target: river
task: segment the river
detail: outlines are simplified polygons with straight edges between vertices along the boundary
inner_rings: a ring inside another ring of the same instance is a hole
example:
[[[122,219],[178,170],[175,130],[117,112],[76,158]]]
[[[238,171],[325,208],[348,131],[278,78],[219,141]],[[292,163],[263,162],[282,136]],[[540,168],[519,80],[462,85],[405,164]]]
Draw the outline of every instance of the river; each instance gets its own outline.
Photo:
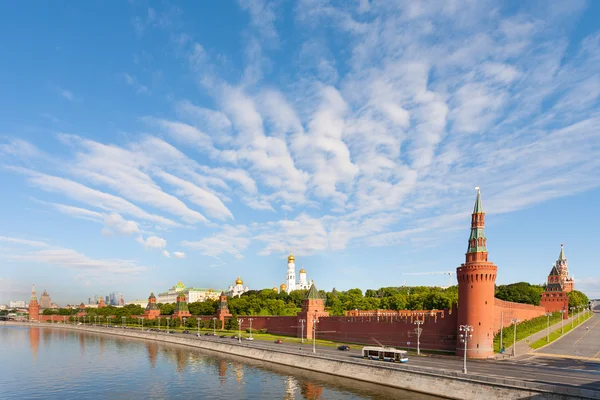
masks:
[[[434,397],[307,371],[231,356],[217,356],[212,353],[180,346],[146,341],[111,337],[104,335],[41,327],[0,325],[0,396],[3,400],[56,399],[207,399],[327,399],[438,399]]]

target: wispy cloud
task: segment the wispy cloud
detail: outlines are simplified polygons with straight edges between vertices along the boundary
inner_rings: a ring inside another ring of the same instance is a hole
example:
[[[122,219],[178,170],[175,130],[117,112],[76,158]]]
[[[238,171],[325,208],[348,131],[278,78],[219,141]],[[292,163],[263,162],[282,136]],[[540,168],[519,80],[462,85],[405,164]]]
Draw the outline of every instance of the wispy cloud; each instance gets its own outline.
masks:
[[[244,258],[243,253],[250,244],[251,240],[248,233],[248,228],[244,226],[233,226],[225,225],[221,231],[197,241],[183,241],[181,244],[186,247],[199,251],[203,254],[217,258],[223,254],[229,254],[238,259]]]
[[[129,86],[133,87],[139,95],[140,94],[150,94],[150,91],[147,86],[144,85],[138,82],[138,80],[133,76],[127,73],[123,73],[123,78],[125,83]]]

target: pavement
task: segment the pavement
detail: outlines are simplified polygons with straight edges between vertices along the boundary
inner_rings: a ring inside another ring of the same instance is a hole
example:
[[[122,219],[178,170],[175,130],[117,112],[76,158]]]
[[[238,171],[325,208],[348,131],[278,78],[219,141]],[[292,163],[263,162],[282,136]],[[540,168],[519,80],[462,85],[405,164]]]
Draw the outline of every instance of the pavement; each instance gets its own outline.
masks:
[[[534,350],[529,345],[547,336],[547,329],[543,329],[543,330],[521,340],[516,343],[516,357],[520,359],[528,357],[528,353]],[[573,320],[578,318],[579,313],[567,319],[550,326],[550,333],[560,329],[563,323],[566,326],[572,323]],[[501,360],[512,358],[513,350],[514,345],[505,349],[504,354],[496,354],[495,358]],[[565,337],[572,335],[580,326],[578,326],[572,331],[568,333]]]
[[[554,357],[558,356],[565,357],[587,361],[595,361],[600,363],[600,314],[595,313],[592,317],[576,328],[568,334],[546,346],[534,352],[536,356]]]

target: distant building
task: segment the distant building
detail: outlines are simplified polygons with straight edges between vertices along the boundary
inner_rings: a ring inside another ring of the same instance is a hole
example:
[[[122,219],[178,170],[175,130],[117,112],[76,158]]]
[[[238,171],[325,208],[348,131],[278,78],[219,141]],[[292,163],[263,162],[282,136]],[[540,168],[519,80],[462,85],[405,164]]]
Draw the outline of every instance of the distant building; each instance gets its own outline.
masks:
[[[546,289],[541,298],[540,305],[545,307],[547,311],[554,312],[562,311],[564,318],[568,318],[569,302],[568,293],[573,291],[574,287],[574,279],[569,275],[568,266],[568,262],[564,252],[564,244],[561,244],[561,248],[559,257],[553,266],[548,277]]]
[[[299,278],[298,282],[296,281],[295,266],[295,258],[291,252],[288,258],[288,263],[285,284],[281,285],[281,287],[286,286],[283,290],[289,294],[291,291],[298,290],[310,290],[310,284],[307,277],[306,271],[303,267],[299,272]]]
[[[4,310],[8,309],[8,306],[4,304],[0,304],[0,310]]]
[[[26,306],[26,302],[24,301],[19,300],[17,301],[10,301],[9,304],[9,308],[13,309],[14,308],[25,308]]]
[[[148,300],[135,300],[125,303],[125,305],[137,305],[145,309],[147,309],[146,308],[148,304]]]
[[[235,282],[235,286],[231,285],[229,287],[227,295],[231,297],[240,297],[241,295],[249,290],[248,286],[247,285],[244,289],[243,282],[239,276]]]
[[[120,304],[120,300],[122,297],[122,295],[120,293],[116,292],[111,292],[108,297],[107,304],[113,306],[118,306],[123,304]]]
[[[172,287],[166,292],[159,293],[157,297],[157,302],[163,304],[172,303],[176,303],[179,295],[183,294],[190,303],[197,302],[202,302],[208,299],[215,300],[219,298],[219,293],[211,289],[187,287],[181,282],[178,282],[178,284]]]
[[[51,305],[51,299],[49,295],[45,289],[44,291],[40,298],[39,304],[40,308],[44,309],[48,309],[52,308]]]

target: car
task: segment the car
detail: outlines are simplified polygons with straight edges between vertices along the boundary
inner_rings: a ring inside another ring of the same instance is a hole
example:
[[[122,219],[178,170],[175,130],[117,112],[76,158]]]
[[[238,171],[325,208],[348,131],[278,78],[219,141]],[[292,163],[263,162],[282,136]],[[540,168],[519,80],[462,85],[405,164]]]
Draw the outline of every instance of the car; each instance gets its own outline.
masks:
[[[244,338],[244,340],[252,341],[255,339],[252,337],[248,337]]]
[[[231,338],[234,339],[238,339],[238,336],[236,335],[232,335]]]
[[[191,333],[187,330],[183,330],[182,334],[183,333],[184,334],[188,334]]]
[[[278,339],[274,341],[274,343],[279,344],[283,344],[283,340],[279,339]]]
[[[220,338],[226,338],[229,336],[225,335],[221,335]]]
[[[212,336],[213,334],[209,332],[207,332],[206,331],[205,336]]]
[[[338,350],[344,351],[348,351],[350,350],[350,346],[346,345],[342,345],[338,347]]]

